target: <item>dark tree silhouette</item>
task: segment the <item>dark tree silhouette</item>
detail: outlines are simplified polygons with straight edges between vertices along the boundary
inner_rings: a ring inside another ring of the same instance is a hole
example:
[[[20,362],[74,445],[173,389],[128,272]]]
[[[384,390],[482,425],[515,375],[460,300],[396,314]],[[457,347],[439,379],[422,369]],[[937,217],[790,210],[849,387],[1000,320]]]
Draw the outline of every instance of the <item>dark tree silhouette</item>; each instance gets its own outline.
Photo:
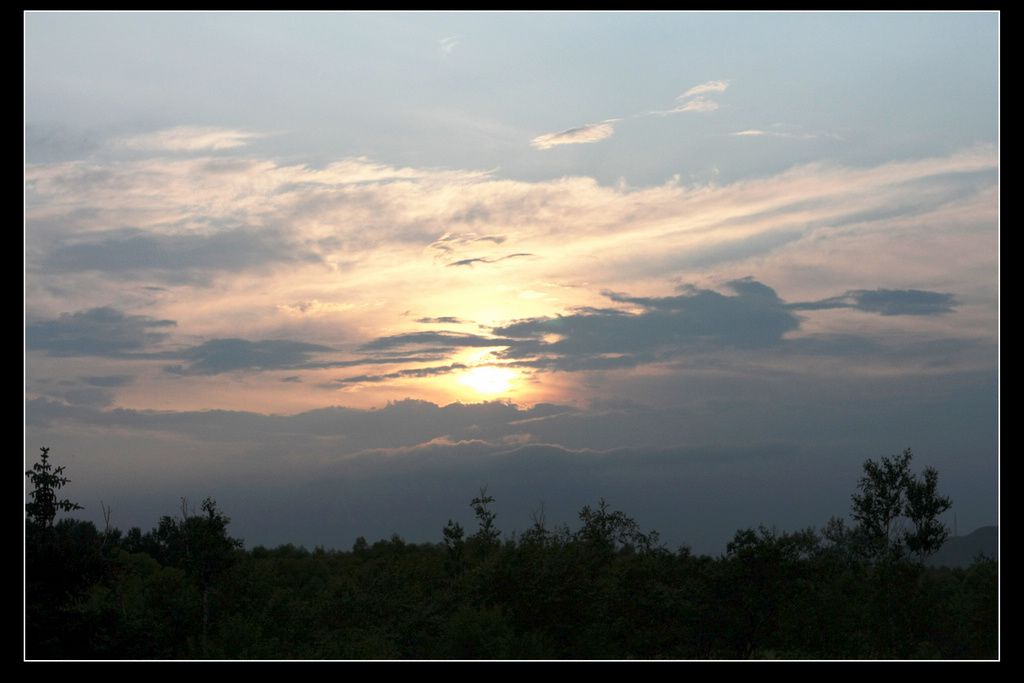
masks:
[[[26,503],[26,511],[29,521],[45,528],[52,527],[56,516],[59,511],[69,512],[83,507],[67,499],[58,500],[57,491],[69,482],[69,479],[63,476],[64,466],[53,468],[49,461],[49,448],[41,447],[40,461],[24,473],[30,479],[34,488],[29,494],[33,501]]]
[[[909,470],[913,452],[908,448],[902,454],[881,458],[879,463],[869,459],[864,464],[864,475],[857,484],[860,493],[853,494],[852,516],[859,523],[856,532],[863,544],[861,549],[867,557],[875,561],[903,559],[909,551],[915,554],[921,564],[942,546],[949,533],[948,527],[938,521],[938,516],[952,507],[951,498],[937,493],[937,471],[927,467],[919,478]]]

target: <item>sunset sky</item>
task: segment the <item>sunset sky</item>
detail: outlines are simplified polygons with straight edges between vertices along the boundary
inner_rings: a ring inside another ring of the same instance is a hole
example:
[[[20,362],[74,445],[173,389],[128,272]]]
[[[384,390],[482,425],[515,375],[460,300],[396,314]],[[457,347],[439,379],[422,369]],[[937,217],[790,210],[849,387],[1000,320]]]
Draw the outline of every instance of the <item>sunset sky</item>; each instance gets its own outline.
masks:
[[[737,529],[764,524],[792,531],[847,514],[863,461],[913,448],[915,468],[936,467],[962,534],[999,521],[999,13],[455,13],[26,13],[25,33],[25,467],[47,446],[71,479],[65,494],[86,507],[78,516],[101,523],[100,501],[113,508],[112,525],[148,529],[180,508],[179,498],[215,498],[248,546],[287,543],[349,549],[357,536],[438,542],[450,517],[475,530],[469,503],[486,484],[504,533],[525,529],[542,503],[549,522],[576,524],[575,511],[602,498],[675,546],[718,554]]]

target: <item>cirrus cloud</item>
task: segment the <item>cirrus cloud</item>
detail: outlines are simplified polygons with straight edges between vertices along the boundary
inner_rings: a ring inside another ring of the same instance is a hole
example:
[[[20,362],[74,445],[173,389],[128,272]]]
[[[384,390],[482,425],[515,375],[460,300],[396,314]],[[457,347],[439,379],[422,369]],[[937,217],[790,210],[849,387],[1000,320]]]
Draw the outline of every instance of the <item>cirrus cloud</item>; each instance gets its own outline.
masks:
[[[555,145],[588,143],[596,142],[611,136],[614,131],[611,123],[622,119],[612,118],[598,124],[589,124],[564,130],[559,132],[538,136],[531,141],[531,146],[541,149],[548,149]],[[719,106],[716,102],[705,99],[704,94],[722,92],[728,88],[728,81],[716,80],[695,86],[676,98],[681,104],[669,110],[653,111],[633,116],[654,115],[662,115],[685,112],[708,112],[716,110]]]
[[[607,123],[590,124],[565,130],[560,132],[539,136],[531,140],[531,145],[539,149],[547,149],[555,145],[587,143],[599,141],[612,135],[613,127]]]
[[[710,92],[724,92],[728,87],[729,81],[725,80],[714,80],[691,88],[676,99],[681,100],[689,96],[700,95]]]
[[[128,148],[143,149],[162,149],[172,151],[187,151],[227,149],[246,145],[251,138],[262,137],[257,134],[239,130],[185,125],[152,133],[122,138],[121,143]]]

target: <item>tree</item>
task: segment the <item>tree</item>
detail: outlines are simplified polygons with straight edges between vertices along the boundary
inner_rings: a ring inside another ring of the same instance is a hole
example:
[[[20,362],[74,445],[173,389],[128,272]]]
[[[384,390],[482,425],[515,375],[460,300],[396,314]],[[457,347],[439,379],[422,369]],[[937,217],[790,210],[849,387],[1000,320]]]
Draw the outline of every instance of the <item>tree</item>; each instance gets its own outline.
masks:
[[[596,510],[587,505],[578,514],[583,526],[575,533],[575,539],[586,547],[599,554],[611,555],[620,545],[644,552],[649,552],[658,547],[658,533],[643,534],[638,523],[620,511],[611,511],[608,503],[601,499]]]
[[[786,633],[779,630],[799,630],[809,599],[811,560],[819,551],[820,539],[811,527],[789,534],[761,524],[756,531],[751,528],[737,531],[733,540],[727,544],[727,551],[712,576],[715,593],[714,606],[717,611],[718,633],[722,646],[738,657],[749,657],[770,642],[777,647],[786,645]]]
[[[35,464],[32,469],[25,471],[26,475],[31,481],[34,488],[29,494],[33,501],[26,503],[26,512],[30,521],[44,528],[52,528],[56,516],[59,511],[69,512],[83,508],[67,499],[57,500],[57,491],[69,482],[69,479],[63,476],[64,466],[53,468],[49,461],[49,448],[41,447],[40,462]]]
[[[918,596],[918,581],[925,559],[940,548],[948,535],[948,528],[936,518],[951,507],[951,500],[937,492],[937,471],[927,467],[920,477],[911,472],[912,451],[908,448],[900,454],[864,462],[864,475],[858,482],[859,493],[853,495],[852,515],[858,523],[852,532],[853,547],[874,565],[869,580],[873,587],[867,605],[875,652],[886,657],[908,657],[914,650],[915,644],[912,629],[912,607]],[[918,562],[907,562],[909,553],[915,554]]]
[[[457,578],[462,575],[464,569],[465,557],[464,529],[460,524],[449,519],[448,524],[443,530],[444,542],[447,550],[446,565],[451,576]]]
[[[909,467],[913,456],[909,447],[901,454],[883,458],[878,462],[869,459],[864,464],[864,475],[857,483],[860,493],[853,494],[852,516],[859,524],[854,531],[860,539],[863,554],[875,561],[903,559],[909,551],[915,554],[921,564],[932,554],[937,551],[948,536],[948,527],[938,521],[938,516],[953,506],[950,498],[937,493],[937,471],[927,467],[920,477],[913,475]]]
[[[147,535],[154,539],[158,548],[157,552],[163,563],[183,569],[191,576],[201,588],[208,587],[214,579],[234,563],[236,549],[243,547],[243,541],[229,536],[226,530],[231,521],[217,506],[216,501],[208,498],[201,503],[202,514],[196,514],[186,498],[181,499],[182,517],[165,516],[161,518],[158,527]]]
[[[181,518],[162,516],[158,528],[146,535],[156,540],[158,553],[166,564],[183,569],[194,582],[202,597],[202,644],[205,652],[210,620],[210,592],[216,580],[237,561],[236,550],[243,547],[243,541],[229,536],[226,530],[231,521],[217,506],[216,502],[209,497],[201,503],[202,514],[197,515],[187,499],[181,498]]]
[[[917,555],[919,561],[922,565],[928,557],[938,551],[949,535],[949,527],[938,521],[937,517],[952,506],[951,498],[937,494],[937,471],[932,468],[925,468],[921,479],[913,479],[908,483],[906,513],[914,526],[914,532],[906,534],[907,548]]]
[[[55,521],[58,514],[83,508],[67,499],[58,500],[58,491],[70,481],[63,475],[64,467],[54,467],[49,460],[49,448],[41,448],[40,461],[25,473],[33,487],[29,494],[31,501],[26,503],[25,552],[25,600],[26,652],[30,658],[73,658],[78,637],[79,620],[69,610],[91,585],[102,578],[105,564],[101,554],[101,539],[93,523],[70,519]]]
[[[486,548],[496,547],[499,543],[501,532],[495,525],[496,513],[490,510],[489,505],[495,501],[494,497],[487,494],[487,485],[480,489],[480,495],[472,500],[470,504],[480,524],[478,532],[471,537],[481,545]]]

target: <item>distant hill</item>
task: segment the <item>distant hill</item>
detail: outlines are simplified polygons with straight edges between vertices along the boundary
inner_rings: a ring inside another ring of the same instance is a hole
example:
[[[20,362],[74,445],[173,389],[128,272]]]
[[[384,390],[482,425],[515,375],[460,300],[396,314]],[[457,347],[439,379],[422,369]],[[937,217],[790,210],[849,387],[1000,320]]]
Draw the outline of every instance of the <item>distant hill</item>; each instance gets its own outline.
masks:
[[[988,557],[998,559],[998,526],[986,526],[978,529],[968,535],[948,538],[939,551],[928,560],[928,566],[969,567],[979,553],[983,553]]]

